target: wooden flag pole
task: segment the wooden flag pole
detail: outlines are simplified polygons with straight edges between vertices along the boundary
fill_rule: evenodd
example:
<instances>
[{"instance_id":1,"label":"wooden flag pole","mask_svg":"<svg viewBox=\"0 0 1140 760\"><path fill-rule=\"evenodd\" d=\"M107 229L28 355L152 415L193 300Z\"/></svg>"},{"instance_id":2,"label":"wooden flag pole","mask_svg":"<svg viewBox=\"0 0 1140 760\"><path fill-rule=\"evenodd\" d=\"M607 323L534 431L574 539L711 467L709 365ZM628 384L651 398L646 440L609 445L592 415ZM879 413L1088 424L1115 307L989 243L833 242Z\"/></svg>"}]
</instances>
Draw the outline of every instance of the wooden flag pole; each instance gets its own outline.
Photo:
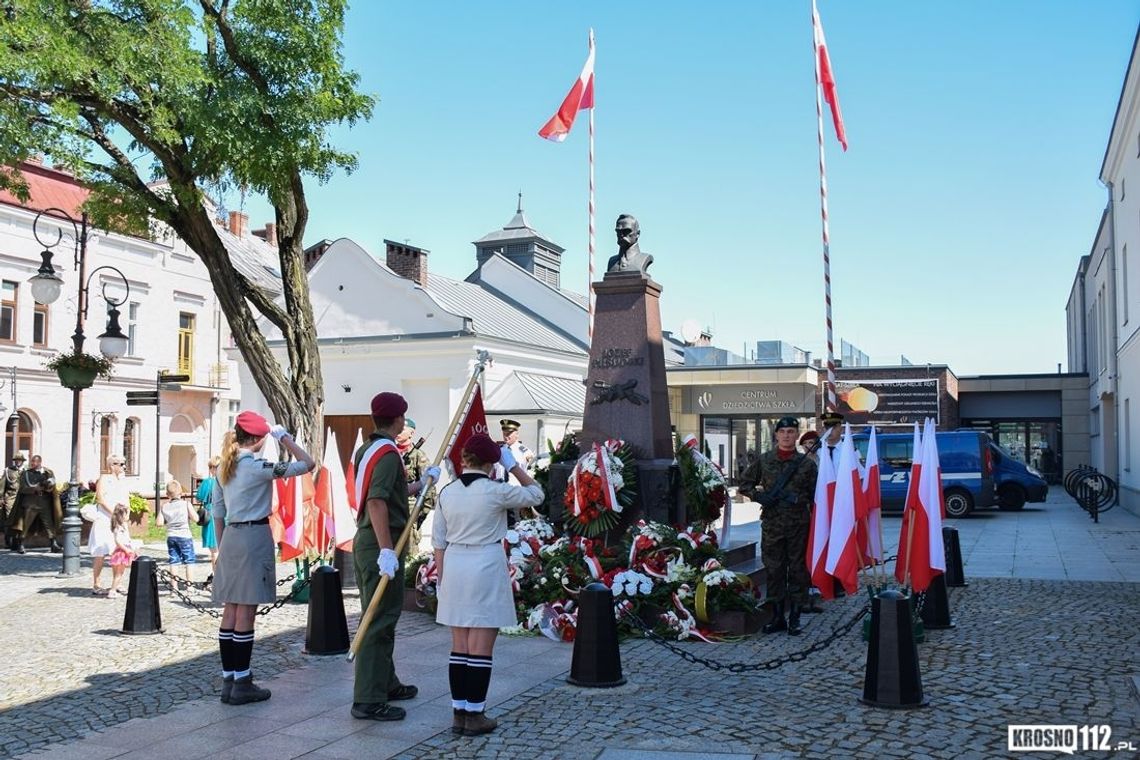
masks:
<instances>
[{"instance_id":1,"label":"wooden flag pole","mask_svg":"<svg viewBox=\"0 0 1140 760\"><path fill-rule=\"evenodd\" d=\"M460 406L451 422L443 445L433 461L433 466L438 467L443 459L448 453L457 436L459 426L469 410L473 400L473 391L486 365L490 360L490 353L480 350L474 370L464 393L464 403ZM375 615L382 597L390 580L388 576L382 574L368 607L361 619L347 655L347 661L354 662L363 638ZM398 557L402 555L404 548L410 537L412 528L422 510L424 497L434 481L429 477L417 496L416 502L403 531L394 548ZM365 504L361 503L358 508L365 509Z\"/></svg>"},{"instance_id":2,"label":"wooden flag pole","mask_svg":"<svg viewBox=\"0 0 1140 760\"><path fill-rule=\"evenodd\" d=\"M906 563L904 575L904 587L910 589L910 574L911 556L913 540L914 522L914 511L912 507L908 512L906 551Z\"/></svg>"}]
</instances>

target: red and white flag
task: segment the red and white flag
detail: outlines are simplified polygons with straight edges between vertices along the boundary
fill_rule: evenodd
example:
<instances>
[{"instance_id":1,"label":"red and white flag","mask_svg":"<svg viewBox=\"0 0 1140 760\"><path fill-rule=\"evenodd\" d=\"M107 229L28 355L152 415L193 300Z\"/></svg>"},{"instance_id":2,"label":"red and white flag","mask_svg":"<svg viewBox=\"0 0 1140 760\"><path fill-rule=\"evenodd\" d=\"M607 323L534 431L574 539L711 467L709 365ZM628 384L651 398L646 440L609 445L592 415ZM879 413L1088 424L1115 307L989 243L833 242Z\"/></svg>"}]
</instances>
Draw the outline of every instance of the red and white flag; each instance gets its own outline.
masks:
<instances>
[{"instance_id":1,"label":"red and white flag","mask_svg":"<svg viewBox=\"0 0 1140 760\"><path fill-rule=\"evenodd\" d=\"M863 470L863 498L867 514L866 520L860 522L860 552L869 565L884 561L881 533L881 488L876 429L872 427L868 443L867 453Z\"/></svg>"},{"instance_id":2,"label":"red and white flag","mask_svg":"<svg viewBox=\"0 0 1140 760\"><path fill-rule=\"evenodd\" d=\"M561 143L569 133L579 111L594 108L594 72L595 52L593 31L591 28L589 36L589 52L581 73L571 88L558 110L538 132L539 137Z\"/></svg>"},{"instance_id":3,"label":"red and white flag","mask_svg":"<svg viewBox=\"0 0 1140 760\"><path fill-rule=\"evenodd\" d=\"M858 589L858 572L860 564L857 550L856 533L857 503L861 501L862 485L858 469L858 459L851 437L849 425L845 425L844 435L839 447L839 459L836 469L836 482L827 553L826 571L841 583L848 594L854 594Z\"/></svg>"},{"instance_id":4,"label":"red and white flag","mask_svg":"<svg viewBox=\"0 0 1140 760\"><path fill-rule=\"evenodd\" d=\"M305 504L303 475L277 480L277 489L279 504L279 512L282 521L283 531L281 542L281 554L282 560L294 559L305 551Z\"/></svg>"},{"instance_id":5,"label":"red and white flag","mask_svg":"<svg viewBox=\"0 0 1140 760\"><path fill-rule=\"evenodd\" d=\"M834 598L834 584L826 569L826 555L830 531L831 515L836 483L834 466L828 452L824 451L819 458L819 465L815 490L812 518L809 530L807 557L808 570L812 580L812 585L818 588L824 599Z\"/></svg>"},{"instance_id":6,"label":"red and white flag","mask_svg":"<svg viewBox=\"0 0 1140 760\"><path fill-rule=\"evenodd\" d=\"M352 551L353 541L356 529L356 524L354 512L349 502L350 487L341 463L335 432L329 429L323 461L323 469L322 478L327 481L327 487L321 491L327 495L332 518L331 532L336 548L346 551Z\"/></svg>"},{"instance_id":7,"label":"red and white flag","mask_svg":"<svg viewBox=\"0 0 1140 760\"><path fill-rule=\"evenodd\" d=\"M906 582L906 571L909 560L908 553L908 537L913 531L913 524L910 513L914 510L919 508L918 491L922 466L922 441L918 423L914 422L914 427L912 451L912 461L904 507L901 523L895 571L896 580L901 584Z\"/></svg>"},{"instance_id":8,"label":"red and white flag","mask_svg":"<svg viewBox=\"0 0 1140 760\"><path fill-rule=\"evenodd\" d=\"M488 427L485 414L480 385L476 383L472 392L471 400L465 415L457 429L456 435L445 455L452 462L453 472L457 477L463 470L462 459L463 448L468 439L477 433L488 434Z\"/></svg>"},{"instance_id":9,"label":"red and white flag","mask_svg":"<svg viewBox=\"0 0 1140 760\"><path fill-rule=\"evenodd\" d=\"M843 150L847 150L847 140L833 72L821 22L813 0L812 15L815 53L817 57L817 86L821 87L823 97L830 109L837 139L841 145Z\"/></svg>"},{"instance_id":10,"label":"red and white flag","mask_svg":"<svg viewBox=\"0 0 1140 760\"><path fill-rule=\"evenodd\" d=\"M350 453L348 460L344 469L345 483L345 487L348 504L354 516L358 513L360 506L357 502L355 490L355 455L363 448L363 438L362 429L358 427L356 438Z\"/></svg>"}]
</instances>

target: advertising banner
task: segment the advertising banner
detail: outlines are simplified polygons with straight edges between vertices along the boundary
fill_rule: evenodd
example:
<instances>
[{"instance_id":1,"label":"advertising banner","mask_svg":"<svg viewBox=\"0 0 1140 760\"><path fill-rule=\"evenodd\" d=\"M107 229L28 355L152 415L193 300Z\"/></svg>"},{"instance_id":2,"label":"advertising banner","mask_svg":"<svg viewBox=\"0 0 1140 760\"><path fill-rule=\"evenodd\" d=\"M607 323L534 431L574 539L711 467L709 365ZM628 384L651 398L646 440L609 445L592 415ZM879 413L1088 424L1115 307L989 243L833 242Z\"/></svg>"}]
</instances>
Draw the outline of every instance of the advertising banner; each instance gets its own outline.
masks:
<instances>
[{"instance_id":1,"label":"advertising banner","mask_svg":"<svg viewBox=\"0 0 1140 760\"><path fill-rule=\"evenodd\" d=\"M872 380L843 380L836 383L838 410L851 424L908 424L916 421L921 422L927 417L939 418L939 379L910 379Z\"/></svg>"}]
</instances>

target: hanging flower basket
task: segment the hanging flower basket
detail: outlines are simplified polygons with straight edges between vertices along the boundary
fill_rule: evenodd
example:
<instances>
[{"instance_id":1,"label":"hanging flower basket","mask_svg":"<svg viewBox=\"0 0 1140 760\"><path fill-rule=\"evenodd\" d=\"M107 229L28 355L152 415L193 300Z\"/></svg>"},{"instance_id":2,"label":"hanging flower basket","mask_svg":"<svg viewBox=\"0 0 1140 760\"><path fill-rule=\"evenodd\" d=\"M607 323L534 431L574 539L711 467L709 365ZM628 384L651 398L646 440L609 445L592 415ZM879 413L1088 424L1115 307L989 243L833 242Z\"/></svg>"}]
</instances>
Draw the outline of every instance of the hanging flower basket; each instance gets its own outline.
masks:
<instances>
[{"instance_id":1,"label":"hanging flower basket","mask_svg":"<svg viewBox=\"0 0 1140 760\"><path fill-rule=\"evenodd\" d=\"M45 364L46 368L55 371L58 375L62 386L73 389L83 389L91 387L96 377L109 378L114 364L104 357L78 352L58 354Z\"/></svg>"}]
</instances>

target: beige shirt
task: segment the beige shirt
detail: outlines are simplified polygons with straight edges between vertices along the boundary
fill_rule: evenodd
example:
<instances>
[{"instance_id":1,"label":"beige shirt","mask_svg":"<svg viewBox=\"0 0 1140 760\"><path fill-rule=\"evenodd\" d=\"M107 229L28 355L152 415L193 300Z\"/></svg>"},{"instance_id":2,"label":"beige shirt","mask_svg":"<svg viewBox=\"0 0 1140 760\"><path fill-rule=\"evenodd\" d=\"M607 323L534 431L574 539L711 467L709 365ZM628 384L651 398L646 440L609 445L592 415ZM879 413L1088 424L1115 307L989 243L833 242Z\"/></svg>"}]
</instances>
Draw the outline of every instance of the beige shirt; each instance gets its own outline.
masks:
<instances>
[{"instance_id":1,"label":"beige shirt","mask_svg":"<svg viewBox=\"0 0 1140 760\"><path fill-rule=\"evenodd\" d=\"M435 549L444 549L450 544L484 545L501 541L507 533L507 511L536 506L544 500L544 490L537 484L523 487L499 482L483 477L466 486L458 478L441 490L433 519L432 544Z\"/></svg>"}]
</instances>

